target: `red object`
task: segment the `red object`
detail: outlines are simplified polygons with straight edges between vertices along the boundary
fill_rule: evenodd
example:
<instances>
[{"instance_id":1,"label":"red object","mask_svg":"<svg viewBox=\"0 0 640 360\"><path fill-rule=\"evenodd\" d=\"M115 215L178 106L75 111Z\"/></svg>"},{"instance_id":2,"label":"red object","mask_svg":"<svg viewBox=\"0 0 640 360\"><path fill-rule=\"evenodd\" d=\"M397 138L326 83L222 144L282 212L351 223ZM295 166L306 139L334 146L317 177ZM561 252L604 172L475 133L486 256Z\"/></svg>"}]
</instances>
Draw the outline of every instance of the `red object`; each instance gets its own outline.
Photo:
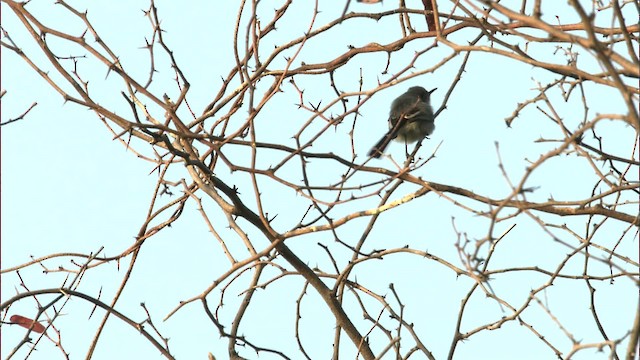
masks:
<instances>
[{"instance_id":1,"label":"red object","mask_svg":"<svg viewBox=\"0 0 640 360\"><path fill-rule=\"evenodd\" d=\"M425 15L429 31L435 31L436 29L436 22L435 15L433 11L433 4L436 2L431 2L431 0L423 0L424 9L428 12L431 12Z\"/></svg>"},{"instance_id":2,"label":"red object","mask_svg":"<svg viewBox=\"0 0 640 360\"><path fill-rule=\"evenodd\" d=\"M44 326L40 323L28 318L24 317L20 315L12 315L10 319L10 321L23 327L29 329L33 326L32 331L39 333L44 333L45 331L45 326Z\"/></svg>"}]
</instances>

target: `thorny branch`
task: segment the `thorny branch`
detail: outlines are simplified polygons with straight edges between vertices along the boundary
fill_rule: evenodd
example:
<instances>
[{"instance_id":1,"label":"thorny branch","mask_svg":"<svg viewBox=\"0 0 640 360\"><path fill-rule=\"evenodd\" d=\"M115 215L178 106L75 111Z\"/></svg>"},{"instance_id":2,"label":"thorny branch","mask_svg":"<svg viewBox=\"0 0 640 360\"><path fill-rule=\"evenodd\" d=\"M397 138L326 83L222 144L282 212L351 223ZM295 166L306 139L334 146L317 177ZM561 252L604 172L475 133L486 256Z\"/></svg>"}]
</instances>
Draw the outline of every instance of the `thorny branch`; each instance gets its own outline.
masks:
<instances>
[{"instance_id":1,"label":"thorny branch","mask_svg":"<svg viewBox=\"0 0 640 360\"><path fill-rule=\"evenodd\" d=\"M117 309L134 270L145 266L137 258L155 236L182 219L186 205L195 204L205 226L229 263L216 265L216 278L209 286L184 297L164 320L198 301L205 316L227 342L228 357L238 360L246 349L283 358L316 358L306 346L310 333L303 314L311 291L318 295L336 325L329 337L336 360L349 350L368 360L390 355L403 360L419 353L431 360L438 345L416 327L404 290L390 283L393 301L371 279L357 280L364 268L402 258L417 266L428 264L467 281L447 349L450 360L466 340L516 322L560 359L568 359L588 347L606 348L612 358L633 358L637 347L639 311L625 336L613 338L602 319L604 307L596 300L596 283L612 282L638 288L638 258L622 249L638 235L638 133L640 126L638 111L638 23L626 21L632 2L613 0L610 7L589 10L575 0L568 7L580 21L564 24L558 15L543 13L542 0L512 4L485 0L423 1L424 8L407 8L405 4L379 12L351 4L326 10L318 0L310 6L304 27L278 43L272 39L297 16L292 0L284 0L276 10L256 0L241 0L233 27L224 35L233 40L233 57L216 91L199 110L193 101L194 78L164 34L172 29L161 21L165 15L153 0L143 13L150 25L150 35L144 38L148 74L139 82L125 54L118 54L99 32L93 18L62 0L55 2L86 29L80 34L65 32L31 9L30 3L2 0L31 38L14 40L11 29L2 28L4 51L20 58L65 101L92 110L120 143L149 164L158 175L147 212L133 243L111 256L70 252L45 255L2 270L3 277L38 265L47 273L75 274L74 280L54 289L31 290L27 288L1 305L5 318L12 305L47 294L60 294L53 301L39 308L36 319L46 314L64 358L68 357L54 322L69 299L82 299L105 311L85 357L93 357L110 315L136 329L167 358L173 358L168 339L152 321L150 310L142 305L154 334ZM437 119L446 115L454 94L468 86L463 76L478 54L511 60L544 70L552 79L539 84L533 96L513 104L513 113L504 120L509 127L525 126L519 118L531 110L554 127L554 138L541 137L536 143L548 146L518 174L510 171L496 142L499 174L506 182L503 195L422 178L436 164L438 147L425 159L423 142L407 150L408 157L377 163L363 157L357 140L366 126L360 113L389 93L383 91L435 74L449 74L443 102L436 110ZM403 239L407 245L385 249L373 242L386 221L403 222L393 214L418 203L429 203L428 209L443 208L486 221L476 237L458 228L463 222L453 217L447 233L457 255L428 251L419 239ZM296 300L294 335L298 350L270 348L243 333L259 290L271 291L288 278L296 279L301 290ZM581 344L543 296L559 281L583 281L589 292L590 314L601 337L595 344ZM542 237L570 252L552 266L496 265L496 254L517 236L511 233L525 222L534 223ZM556 193L541 201L531 181L552 162L568 158L591 171L591 192L570 199ZM129 259L127 269L107 302L77 289L87 271ZM96 80L80 66L89 59L102 71L121 80L121 88L111 94L122 102L119 106L92 94ZM618 113L592 115L589 102L594 85L620 99L626 108ZM497 278L537 274L547 280L531 285L523 299L494 286ZM476 294L482 294L502 312L473 328L465 324ZM566 349L526 316L537 303L573 345ZM622 150L603 140L611 124L623 123L636 139ZM347 26L398 26L402 31L380 40L375 29L363 30L360 39L338 36ZM334 245L318 242L318 257L300 250L297 244L320 234ZM169 64L171 83L160 92L150 85L163 81L161 64ZM66 260L84 263L78 269L50 266L51 262ZM361 65L386 58L379 74ZM331 43L330 50L312 56L307 51L324 43ZM3 125L30 117L36 103ZM560 103L575 100L583 106L568 113ZM40 60L22 49L29 41L36 45ZM288 95L297 103L284 111L278 102ZM237 287L243 288L240 301L224 300ZM29 343L28 333L14 349L12 355ZM577 273L568 263L581 260L585 266ZM610 269L607 275L592 269L596 263ZM618 239L612 243L607 233L613 225ZM549 57L554 49L566 58ZM282 210L289 198L293 211ZM318 83L326 86L326 93L317 91ZM361 66L354 80L353 66ZM344 345L343 333L351 342Z\"/></svg>"}]
</instances>

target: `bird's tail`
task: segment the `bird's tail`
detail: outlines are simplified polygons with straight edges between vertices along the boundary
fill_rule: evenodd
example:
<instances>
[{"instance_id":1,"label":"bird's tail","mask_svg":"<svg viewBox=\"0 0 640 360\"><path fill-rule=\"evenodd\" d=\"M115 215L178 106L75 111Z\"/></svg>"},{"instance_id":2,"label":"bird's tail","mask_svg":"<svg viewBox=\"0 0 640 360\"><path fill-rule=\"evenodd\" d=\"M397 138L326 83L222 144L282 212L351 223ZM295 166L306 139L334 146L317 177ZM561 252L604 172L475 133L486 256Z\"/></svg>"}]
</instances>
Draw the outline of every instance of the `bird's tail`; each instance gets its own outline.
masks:
<instances>
[{"instance_id":1,"label":"bird's tail","mask_svg":"<svg viewBox=\"0 0 640 360\"><path fill-rule=\"evenodd\" d=\"M377 158L381 157L384 151L392 139L389 133L384 136L372 147L368 153L369 158L370 157Z\"/></svg>"}]
</instances>

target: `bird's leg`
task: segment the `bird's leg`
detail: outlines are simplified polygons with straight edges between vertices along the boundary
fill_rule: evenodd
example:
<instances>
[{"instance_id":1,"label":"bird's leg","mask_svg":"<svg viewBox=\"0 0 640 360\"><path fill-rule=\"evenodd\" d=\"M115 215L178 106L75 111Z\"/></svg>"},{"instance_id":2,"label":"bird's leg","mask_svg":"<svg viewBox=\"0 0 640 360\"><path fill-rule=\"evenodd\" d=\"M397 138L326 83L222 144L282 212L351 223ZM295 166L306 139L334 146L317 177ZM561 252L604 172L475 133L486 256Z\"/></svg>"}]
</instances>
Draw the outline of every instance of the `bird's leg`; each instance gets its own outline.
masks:
<instances>
[{"instance_id":1,"label":"bird's leg","mask_svg":"<svg viewBox=\"0 0 640 360\"><path fill-rule=\"evenodd\" d=\"M407 141L405 141L405 155L407 159L410 159L410 162L413 163L414 163L414 159L412 155L409 153L408 148L409 145Z\"/></svg>"}]
</instances>

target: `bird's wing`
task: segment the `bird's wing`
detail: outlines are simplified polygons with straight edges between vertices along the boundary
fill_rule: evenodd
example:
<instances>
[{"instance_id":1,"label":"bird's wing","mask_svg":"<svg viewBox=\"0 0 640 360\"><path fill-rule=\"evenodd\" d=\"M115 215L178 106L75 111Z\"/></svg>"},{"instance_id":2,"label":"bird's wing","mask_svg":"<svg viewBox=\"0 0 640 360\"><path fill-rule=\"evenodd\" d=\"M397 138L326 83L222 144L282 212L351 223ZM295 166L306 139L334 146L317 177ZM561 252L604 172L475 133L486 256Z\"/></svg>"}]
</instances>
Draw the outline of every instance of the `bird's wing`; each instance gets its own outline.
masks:
<instances>
[{"instance_id":1,"label":"bird's wing","mask_svg":"<svg viewBox=\"0 0 640 360\"><path fill-rule=\"evenodd\" d=\"M403 123L407 120L411 120L417 116L425 110L426 104L419 98L415 98L413 102L405 105L400 109L391 112L389 120L392 126L398 123ZM395 101L401 101L402 99L400 98ZM392 109L396 107L392 105Z\"/></svg>"},{"instance_id":2,"label":"bird's wing","mask_svg":"<svg viewBox=\"0 0 640 360\"><path fill-rule=\"evenodd\" d=\"M411 122L412 121L417 121L416 117L424 115L428 110L428 105L422 101L418 101L402 115L404 117Z\"/></svg>"}]
</instances>

